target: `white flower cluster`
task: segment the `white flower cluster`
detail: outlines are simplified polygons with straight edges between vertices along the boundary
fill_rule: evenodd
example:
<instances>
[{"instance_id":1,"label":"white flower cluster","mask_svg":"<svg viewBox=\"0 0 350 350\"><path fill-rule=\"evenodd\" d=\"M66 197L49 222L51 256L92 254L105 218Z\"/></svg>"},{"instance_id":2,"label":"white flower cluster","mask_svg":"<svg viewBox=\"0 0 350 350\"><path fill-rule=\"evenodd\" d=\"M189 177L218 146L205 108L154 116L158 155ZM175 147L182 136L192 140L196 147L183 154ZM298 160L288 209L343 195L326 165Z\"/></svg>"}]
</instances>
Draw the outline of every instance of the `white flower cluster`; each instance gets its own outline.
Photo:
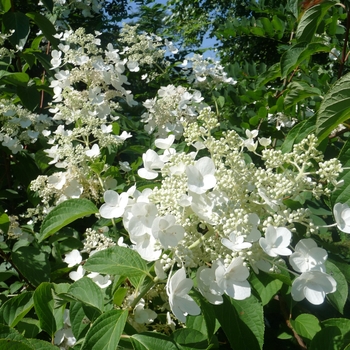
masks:
<instances>
[{"instance_id":1,"label":"white flower cluster","mask_svg":"<svg viewBox=\"0 0 350 350\"><path fill-rule=\"evenodd\" d=\"M171 146L174 137L155 141L164 147L166 151L172 150L169 156L165 157L149 150L144 160L144 170L140 169L139 176L152 179L162 174L161 187L143 193L133 190L119 194L105 193L106 202L100 210L102 217L123 217L123 223L134 249L147 261L155 261L155 271L159 279L167 279L167 272L177 266L181 268L172 275L168 274L167 292L171 309L179 321L184 321L187 314L197 315L200 310L188 293L194 283L186 276L186 270L197 269L197 283L199 291L213 304L221 304L223 293L238 300L250 297L251 289L248 279L251 270L277 271L288 268L284 259L289 255L289 262L298 277L293 281L292 294L295 300L307 299L314 304L322 303L326 294L335 291L336 285L334 278L326 273L324 264L327 258L327 252L321 248L311 238L297 241L293 253L290 247L297 224L305 226L305 234L318 233L306 208L292 209L287 206L285 199L296 202L307 191L317 197L330 194L326 184L334 183L342 169L338 160L324 161L322 154L316 149L317 141L315 136L309 135L288 154L268 147L270 142L260 139L265 148L262 152L260 166L246 160L244 151L248 143L234 131L225 131L219 139L215 138L210 131L218 125L218 120L209 108L202 110L196 122L184 124L184 136L188 145L198 145L197 151L189 154L176 152ZM258 134L257 130L246 134L253 140ZM200 156L205 148L208 154Z\"/></svg>"},{"instance_id":2,"label":"white flower cluster","mask_svg":"<svg viewBox=\"0 0 350 350\"><path fill-rule=\"evenodd\" d=\"M199 90L189 90L181 86L168 85L168 86L159 88L157 95L154 99L148 99L142 104L148 109L142 116L142 120L145 124L145 130L150 133L156 131L156 135L164 139L169 133L173 133L177 139L181 137L183 132L183 125L185 122L194 121L197 117L198 114L203 107L203 98Z\"/></svg>"},{"instance_id":3,"label":"white flower cluster","mask_svg":"<svg viewBox=\"0 0 350 350\"><path fill-rule=\"evenodd\" d=\"M213 89L214 85L218 89L223 83L234 85L238 82L231 77L228 77L228 75L224 68L220 63L220 61L216 61L210 58L204 59L202 55L194 54L193 56L188 58L183 62L182 66L186 67L189 71L188 78L188 82L194 86L197 87Z\"/></svg>"},{"instance_id":4,"label":"white flower cluster","mask_svg":"<svg viewBox=\"0 0 350 350\"><path fill-rule=\"evenodd\" d=\"M24 145L28 145L37 141L39 137L44 135L49 127L53 124L52 120L46 115L33 113L12 101L4 99L0 99L0 122L1 126L0 131L0 141L2 146L6 147L14 154L15 154L22 150Z\"/></svg>"},{"instance_id":5,"label":"white flower cluster","mask_svg":"<svg viewBox=\"0 0 350 350\"><path fill-rule=\"evenodd\" d=\"M37 192L42 199L45 207L57 204L69 198L78 198L82 196L96 200L100 198L101 182L91 169L90 164L99 160L102 148L117 147L132 135L124 131L119 135L113 134L113 124L118 118L111 113L119 108L118 100L122 99L131 106L135 104L132 93L123 87L129 83L125 74L127 61L121 58L117 50L110 43L104 52L99 46L100 42L98 35L86 34L82 28L76 31L67 31L58 35L60 39L59 50L53 50L51 63L56 72L55 76L50 85L54 91L54 98L52 107L49 111L53 114L50 118L56 125L49 130L45 130L44 135L48 140L49 148L44 151L51 160L48 164L54 164L60 170L49 176L42 176L33 181L31 189ZM74 67L69 70L64 70L65 64Z\"/></svg>"}]
</instances>

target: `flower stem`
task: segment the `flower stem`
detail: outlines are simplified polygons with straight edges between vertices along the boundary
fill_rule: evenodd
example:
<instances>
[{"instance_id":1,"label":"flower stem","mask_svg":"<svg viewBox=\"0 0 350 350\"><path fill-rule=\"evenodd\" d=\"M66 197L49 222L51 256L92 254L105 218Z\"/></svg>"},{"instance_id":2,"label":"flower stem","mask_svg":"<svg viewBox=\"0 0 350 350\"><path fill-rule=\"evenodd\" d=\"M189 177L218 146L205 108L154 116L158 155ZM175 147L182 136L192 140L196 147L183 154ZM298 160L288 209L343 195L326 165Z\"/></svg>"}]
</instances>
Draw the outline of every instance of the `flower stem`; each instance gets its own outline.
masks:
<instances>
[{"instance_id":1,"label":"flower stem","mask_svg":"<svg viewBox=\"0 0 350 350\"><path fill-rule=\"evenodd\" d=\"M212 227L209 227L207 232L196 241L190 246L189 245L189 249L193 249L197 247L203 242L213 235L214 233L214 231Z\"/></svg>"},{"instance_id":2,"label":"flower stem","mask_svg":"<svg viewBox=\"0 0 350 350\"><path fill-rule=\"evenodd\" d=\"M143 297L143 296L147 294L150 289L157 283L157 277L156 277L150 281L138 295L133 301L130 305L131 308L134 308L137 304Z\"/></svg>"}]
</instances>

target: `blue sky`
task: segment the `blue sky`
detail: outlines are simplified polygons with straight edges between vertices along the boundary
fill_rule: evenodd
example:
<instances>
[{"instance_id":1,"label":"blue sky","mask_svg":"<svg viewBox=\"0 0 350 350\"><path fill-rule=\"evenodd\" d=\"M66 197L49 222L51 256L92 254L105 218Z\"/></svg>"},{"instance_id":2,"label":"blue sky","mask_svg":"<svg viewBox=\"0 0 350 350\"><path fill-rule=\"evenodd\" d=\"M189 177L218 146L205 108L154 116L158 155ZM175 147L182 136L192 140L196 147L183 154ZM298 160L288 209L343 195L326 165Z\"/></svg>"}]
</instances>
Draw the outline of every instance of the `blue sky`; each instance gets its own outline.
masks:
<instances>
[{"instance_id":1,"label":"blue sky","mask_svg":"<svg viewBox=\"0 0 350 350\"><path fill-rule=\"evenodd\" d=\"M213 48L216 41L215 39L206 37L201 48ZM207 57L216 58L215 52L212 50L207 50L203 55L204 58L209 58ZM154 3L165 4L167 3L167 0L155 0ZM129 3L133 9L137 7L136 6L135 2L131 1Z\"/></svg>"}]
</instances>

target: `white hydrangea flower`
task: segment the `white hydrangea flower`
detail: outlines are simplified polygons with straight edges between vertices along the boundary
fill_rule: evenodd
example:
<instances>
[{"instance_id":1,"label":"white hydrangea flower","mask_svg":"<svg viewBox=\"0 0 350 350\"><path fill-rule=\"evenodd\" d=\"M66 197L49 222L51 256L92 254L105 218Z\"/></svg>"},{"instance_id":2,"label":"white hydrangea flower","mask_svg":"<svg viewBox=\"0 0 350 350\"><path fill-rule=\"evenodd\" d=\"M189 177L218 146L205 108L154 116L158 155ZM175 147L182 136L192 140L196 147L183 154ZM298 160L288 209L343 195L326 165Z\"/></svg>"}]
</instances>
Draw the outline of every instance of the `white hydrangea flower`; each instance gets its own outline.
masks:
<instances>
[{"instance_id":1,"label":"white hydrangea flower","mask_svg":"<svg viewBox=\"0 0 350 350\"><path fill-rule=\"evenodd\" d=\"M250 285L247 279L249 276L249 272L248 268L244 264L242 258L238 257L233 259L229 266L226 269L222 260L218 260L218 266L215 270L215 275L218 286L229 296L237 300L242 300L248 298L251 294L251 290Z\"/></svg>"},{"instance_id":2,"label":"white hydrangea flower","mask_svg":"<svg viewBox=\"0 0 350 350\"><path fill-rule=\"evenodd\" d=\"M202 194L216 185L216 179L214 175L215 171L215 167L214 163L212 159L208 157L204 157L196 161L195 165L188 165L186 168L186 172L188 179L188 187L191 192L198 194Z\"/></svg>"},{"instance_id":3,"label":"white hydrangea flower","mask_svg":"<svg viewBox=\"0 0 350 350\"><path fill-rule=\"evenodd\" d=\"M171 310L177 319L184 323L186 322L186 317L188 314L193 315L198 315L201 311L199 307L193 299L188 294L193 286L193 282L191 278L186 278L186 272L183 266L182 268L175 272L168 282L166 287L170 306Z\"/></svg>"},{"instance_id":4,"label":"white hydrangea flower","mask_svg":"<svg viewBox=\"0 0 350 350\"><path fill-rule=\"evenodd\" d=\"M315 305L319 305L323 303L326 295L327 294L335 292L336 288L336 283L335 279L331 276L323 272L319 271L308 271L303 273L293 281L291 293L294 300L299 302L305 298L311 303Z\"/></svg>"},{"instance_id":5,"label":"white hydrangea flower","mask_svg":"<svg viewBox=\"0 0 350 350\"><path fill-rule=\"evenodd\" d=\"M66 254L64 259L63 261L68 264L68 267L72 267L81 263L82 259L82 257L80 253L77 249L75 249L70 252L71 253Z\"/></svg>"},{"instance_id":6,"label":"white hydrangea flower","mask_svg":"<svg viewBox=\"0 0 350 350\"><path fill-rule=\"evenodd\" d=\"M158 171L162 169L164 165L163 161L160 158L158 154L154 151L150 149L145 153L142 155L144 167L138 170L138 175L143 178L150 180L155 179L158 175Z\"/></svg>"},{"instance_id":7,"label":"white hydrangea flower","mask_svg":"<svg viewBox=\"0 0 350 350\"><path fill-rule=\"evenodd\" d=\"M328 255L326 250L322 248L319 248L314 240L310 238L306 239L303 239L298 242L295 247L295 252L289 256L289 261L294 270L298 272L305 272L313 270L317 270L325 273L325 262L327 259Z\"/></svg>"},{"instance_id":8,"label":"white hydrangea flower","mask_svg":"<svg viewBox=\"0 0 350 350\"><path fill-rule=\"evenodd\" d=\"M292 251L288 247L290 243L292 235L288 229L284 227L274 227L270 225L267 228L265 232L265 237L262 237L258 240L261 247L265 252L267 254L272 257L276 257L280 255L285 256L291 255Z\"/></svg>"},{"instance_id":9,"label":"white hydrangea flower","mask_svg":"<svg viewBox=\"0 0 350 350\"><path fill-rule=\"evenodd\" d=\"M172 247L176 247L179 242L184 238L185 230L181 225L176 224L176 218L172 215L167 215L162 217L156 217L153 222L152 227L152 233L155 238L158 239L164 248Z\"/></svg>"},{"instance_id":10,"label":"white hydrangea flower","mask_svg":"<svg viewBox=\"0 0 350 350\"><path fill-rule=\"evenodd\" d=\"M339 230L346 233L350 233L350 210L349 206L345 203L345 204L340 203L336 203L333 210L334 216L337 226Z\"/></svg>"},{"instance_id":11,"label":"white hydrangea flower","mask_svg":"<svg viewBox=\"0 0 350 350\"><path fill-rule=\"evenodd\" d=\"M128 194L124 192L119 195L118 193L112 190L108 190L104 193L104 197L105 203L100 207L99 211L102 217L105 218L109 219L122 217L124 213L126 207L128 203Z\"/></svg>"},{"instance_id":12,"label":"white hydrangea flower","mask_svg":"<svg viewBox=\"0 0 350 350\"><path fill-rule=\"evenodd\" d=\"M201 293L211 304L218 305L223 303L222 293L224 295L224 291L219 287L216 281L215 271L219 265L218 261L214 261L211 268L209 268L202 266L198 268L197 273L197 280L198 288Z\"/></svg>"}]
</instances>

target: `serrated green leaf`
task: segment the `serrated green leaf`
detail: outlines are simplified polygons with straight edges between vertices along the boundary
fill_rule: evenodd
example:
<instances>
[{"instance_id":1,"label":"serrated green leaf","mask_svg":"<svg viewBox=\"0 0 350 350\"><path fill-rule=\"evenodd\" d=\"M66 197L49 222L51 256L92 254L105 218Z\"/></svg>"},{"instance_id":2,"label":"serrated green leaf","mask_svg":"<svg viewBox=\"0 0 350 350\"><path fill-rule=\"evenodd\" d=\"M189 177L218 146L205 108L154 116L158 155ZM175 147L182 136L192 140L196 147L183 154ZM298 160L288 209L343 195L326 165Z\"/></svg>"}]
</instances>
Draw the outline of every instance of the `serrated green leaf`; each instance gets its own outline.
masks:
<instances>
[{"instance_id":1,"label":"serrated green leaf","mask_svg":"<svg viewBox=\"0 0 350 350\"><path fill-rule=\"evenodd\" d=\"M8 39L14 47L18 46L24 48L30 31L30 26L29 19L23 13L19 12L13 12L11 11L4 14L2 19L4 27L7 33L14 29L13 33Z\"/></svg>"},{"instance_id":2,"label":"serrated green leaf","mask_svg":"<svg viewBox=\"0 0 350 350\"><path fill-rule=\"evenodd\" d=\"M49 260L47 254L32 246L22 246L12 253L12 260L14 264L24 277L33 285L38 286L40 283L49 281L50 275L50 265Z\"/></svg>"},{"instance_id":3,"label":"serrated green leaf","mask_svg":"<svg viewBox=\"0 0 350 350\"><path fill-rule=\"evenodd\" d=\"M70 199L63 202L58 205L47 215L42 224L40 232L39 242L40 242L52 235L65 226L78 219L98 212L98 210L94 204L90 201L86 199Z\"/></svg>"},{"instance_id":4,"label":"serrated green leaf","mask_svg":"<svg viewBox=\"0 0 350 350\"><path fill-rule=\"evenodd\" d=\"M79 302L70 302L70 310L69 308L70 313L69 313L72 330L74 337L78 340L84 337L88 330L90 326L90 322L86 319L86 316L83 308L83 304Z\"/></svg>"},{"instance_id":5,"label":"serrated green leaf","mask_svg":"<svg viewBox=\"0 0 350 350\"><path fill-rule=\"evenodd\" d=\"M55 310L54 305L54 295L53 297L54 289L53 284L45 282L40 285L35 291L33 296L34 302L34 306L35 310L40 322L40 327L52 337L54 336L55 332L59 329L63 327L63 316L64 306Z\"/></svg>"},{"instance_id":6,"label":"serrated green leaf","mask_svg":"<svg viewBox=\"0 0 350 350\"><path fill-rule=\"evenodd\" d=\"M12 340L21 342L26 343L27 343L27 339L16 330L15 329L3 324L0 324L0 339Z\"/></svg>"},{"instance_id":7,"label":"serrated green leaf","mask_svg":"<svg viewBox=\"0 0 350 350\"><path fill-rule=\"evenodd\" d=\"M325 1L320 4L311 7L305 11L298 25L296 32L296 37L300 42L304 41L307 42L311 42L318 27L329 8L335 5L337 1Z\"/></svg>"},{"instance_id":8,"label":"serrated green leaf","mask_svg":"<svg viewBox=\"0 0 350 350\"><path fill-rule=\"evenodd\" d=\"M146 263L136 251L123 247L116 246L97 252L90 257L86 262L84 266L84 270L106 274L123 276L130 277L138 277L144 275L149 275L148 269Z\"/></svg>"},{"instance_id":9,"label":"serrated green leaf","mask_svg":"<svg viewBox=\"0 0 350 350\"><path fill-rule=\"evenodd\" d=\"M223 330L231 345L232 349L241 349L258 350L262 349L264 338L264 329L263 308L259 301L253 296L251 296L244 300L235 300L224 295L223 298L225 303L215 306L214 310L218 320L220 323ZM231 332L234 328L235 332Z\"/></svg>"},{"instance_id":10,"label":"serrated green leaf","mask_svg":"<svg viewBox=\"0 0 350 350\"><path fill-rule=\"evenodd\" d=\"M287 88L287 92L284 99L284 103L286 108L289 108L296 105L298 102L303 101L310 97L317 96L321 96L322 94L320 90L311 86L308 83L301 81L297 82L293 82L289 84Z\"/></svg>"},{"instance_id":11,"label":"serrated green leaf","mask_svg":"<svg viewBox=\"0 0 350 350\"><path fill-rule=\"evenodd\" d=\"M36 350L57 350L57 347L53 345L48 342L42 340L36 339L28 339L29 344Z\"/></svg>"},{"instance_id":12,"label":"serrated green leaf","mask_svg":"<svg viewBox=\"0 0 350 350\"><path fill-rule=\"evenodd\" d=\"M150 350L161 349L174 350L178 350L178 348L171 338L168 337L159 333L151 332L146 332L144 333L136 334L131 336L130 339L132 343L134 350Z\"/></svg>"},{"instance_id":13,"label":"serrated green leaf","mask_svg":"<svg viewBox=\"0 0 350 350\"><path fill-rule=\"evenodd\" d=\"M16 329L23 335L28 339L29 338L35 338L41 331L39 320L31 318L27 317L29 318L24 318L16 325Z\"/></svg>"},{"instance_id":14,"label":"serrated green leaf","mask_svg":"<svg viewBox=\"0 0 350 350\"><path fill-rule=\"evenodd\" d=\"M290 71L297 66L298 60L300 56L307 46L307 43L301 42L303 43L298 43L293 46L281 56L281 77L282 79L286 78Z\"/></svg>"},{"instance_id":15,"label":"serrated green leaf","mask_svg":"<svg viewBox=\"0 0 350 350\"><path fill-rule=\"evenodd\" d=\"M10 299L3 304L0 309L0 319L2 323L5 323L11 327L15 327L20 320L29 312L34 305L33 296L33 292L25 292Z\"/></svg>"},{"instance_id":16,"label":"serrated green leaf","mask_svg":"<svg viewBox=\"0 0 350 350\"><path fill-rule=\"evenodd\" d=\"M316 133L320 142L324 139L341 123L350 118L350 73L345 75L334 84L324 98L317 113L316 128Z\"/></svg>"},{"instance_id":17,"label":"serrated green leaf","mask_svg":"<svg viewBox=\"0 0 350 350\"><path fill-rule=\"evenodd\" d=\"M348 284L345 277L344 276L337 266L331 262L327 260L326 263L326 270L328 274L329 274L336 280L337 284L336 291L333 293L327 294L327 297L330 301L336 308L339 312L343 314L344 310L344 306L347 300L348 296Z\"/></svg>"},{"instance_id":18,"label":"serrated green leaf","mask_svg":"<svg viewBox=\"0 0 350 350\"><path fill-rule=\"evenodd\" d=\"M23 343L19 341L11 340L0 339L0 350L35 350L33 347L27 344Z\"/></svg>"},{"instance_id":19,"label":"serrated green leaf","mask_svg":"<svg viewBox=\"0 0 350 350\"><path fill-rule=\"evenodd\" d=\"M103 299L104 297L101 288L96 285L89 277L83 277L72 284L68 290L67 294L71 296L76 300L91 307L95 308L101 312L103 311Z\"/></svg>"},{"instance_id":20,"label":"serrated green leaf","mask_svg":"<svg viewBox=\"0 0 350 350\"><path fill-rule=\"evenodd\" d=\"M321 329L319 322L319 321L314 315L308 314L300 314L295 320L291 320L291 323L294 330L301 336L310 340L314 337L316 333L320 331Z\"/></svg>"},{"instance_id":21,"label":"serrated green leaf","mask_svg":"<svg viewBox=\"0 0 350 350\"><path fill-rule=\"evenodd\" d=\"M98 317L91 327L86 335L84 342L80 350L115 350L119 342L121 336L123 332L128 315L128 310L110 310L103 314Z\"/></svg>"}]
</instances>

